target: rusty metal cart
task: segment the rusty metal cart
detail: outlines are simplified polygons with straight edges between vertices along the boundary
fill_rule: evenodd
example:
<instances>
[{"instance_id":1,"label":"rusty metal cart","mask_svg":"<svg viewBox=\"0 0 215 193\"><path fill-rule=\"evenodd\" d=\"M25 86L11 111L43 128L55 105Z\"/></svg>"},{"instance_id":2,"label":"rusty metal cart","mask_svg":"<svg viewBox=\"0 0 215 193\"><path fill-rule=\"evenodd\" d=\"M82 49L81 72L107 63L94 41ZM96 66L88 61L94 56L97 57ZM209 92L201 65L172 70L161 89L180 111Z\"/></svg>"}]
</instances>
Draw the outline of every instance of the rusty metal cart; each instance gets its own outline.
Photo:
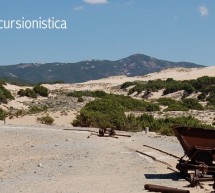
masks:
<instances>
[{"instance_id":1,"label":"rusty metal cart","mask_svg":"<svg viewBox=\"0 0 215 193\"><path fill-rule=\"evenodd\" d=\"M180 173L184 175L189 182L192 187L197 186L200 182L209 181L214 181L213 187L215 190L215 130L209 129L197 128L191 127L177 126L173 126L173 130L183 149L185 154L179 161L176 167L180 172Z\"/></svg>"}]
</instances>

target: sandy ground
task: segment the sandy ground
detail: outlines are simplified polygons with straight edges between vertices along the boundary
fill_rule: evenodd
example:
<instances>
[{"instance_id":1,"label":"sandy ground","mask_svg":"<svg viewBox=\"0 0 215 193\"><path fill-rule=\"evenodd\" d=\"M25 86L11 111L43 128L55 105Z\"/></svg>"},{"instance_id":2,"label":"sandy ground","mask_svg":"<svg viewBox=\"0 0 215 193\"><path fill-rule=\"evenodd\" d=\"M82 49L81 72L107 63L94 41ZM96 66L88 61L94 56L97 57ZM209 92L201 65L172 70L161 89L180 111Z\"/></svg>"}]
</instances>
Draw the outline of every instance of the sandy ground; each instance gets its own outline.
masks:
<instances>
[{"instance_id":1,"label":"sandy ground","mask_svg":"<svg viewBox=\"0 0 215 193\"><path fill-rule=\"evenodd\" d=\"M16 118L16 117L12 119L6 118L6 124L15 125L27 125L31 126L36 125L41 125L37 122L37 118L48 114L50 116L54 119L54 121L53 125L56 126L62 126L66 127L71 126L71 122L75 119L77 112L78 111L74 111L70 110L72 111L68 111L66 115L63 114L62 115L60 111L45 113L47 112L37 113L39 114L25 115L26 116ZM4 122L2 121L0 121L0 124L4 124Z\"/></svg>"},{"instance_id":2,"label":"sandy ground","mask_svg":"<svg viewBox=\"0 0 215 193\"><path fill-rule=\"evenodd\" d=\"M172 137L159 136L153 133L146 134L142 132L140 133L133 133L131 138L121 137L117 139L113 138L101 138L86 132L68 131L64 130L60 127L34 126L22 126L0 125L0 192L3 193L67 193L110 193L114 192L123 193L138 193L147 192L144 188L145 183L149 183L179 188L188 189L193 193L208 192L213 189L205 184L203 188L188 188L189 183L180 177L178 173L173 171L177 162L178 161L174 158L143 146L145 144L162 149L179 156L183 156L183 151L176 138ZM144 152L170 164L173 170L169 169L164 164L157 162L146 156L143 156L135 152L137 150Z\"/></svg>"}]
</instances>

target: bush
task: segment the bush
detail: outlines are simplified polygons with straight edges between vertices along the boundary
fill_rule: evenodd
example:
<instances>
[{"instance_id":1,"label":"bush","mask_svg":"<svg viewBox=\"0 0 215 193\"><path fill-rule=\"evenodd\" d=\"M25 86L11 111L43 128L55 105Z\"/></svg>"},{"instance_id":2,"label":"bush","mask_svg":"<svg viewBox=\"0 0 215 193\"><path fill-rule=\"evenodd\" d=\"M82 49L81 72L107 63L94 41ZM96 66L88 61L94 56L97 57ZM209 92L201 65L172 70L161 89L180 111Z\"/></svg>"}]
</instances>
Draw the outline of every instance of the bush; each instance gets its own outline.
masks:
<instances>
[{"instance_id":1,"label":"bush","mask_svg":"<svg viewBox=\"0 0 215 193\"><path fill-rule=\"evenodd\" d=\"M183 103L188 107L186 108L197 110L204 110L204 107L199 103L198 102L196 99L188 98L190 99L183 99Z\"/></svg>"},{"instance_id":2,"label":"bush","mask_svg":"<svg viewBox=\"0 0 215 193\"><path fill-rule=\"evenodd\" d=\"M79 97L77 101L78 102L84 102L84 99L81 97Z\"/></svg>"},{"instance_id":3,"label":"bush","mask_svg":"<svg viewBox=\"0 0 215 193\"><path fill-rule=\"evenodd\" d=\"M43 97L48 97L48 89L45 87L41 85L36 85L33 89L36 94L38 94Z\"/></svg>"},{"instance_id":4,"label":"bush","mask_svg":"<svg viewBox=\"0 0 215 193\"><path fill-rule=\"evenodd\" d=\"M7 104L7 99L3 92L0 90L0 104L3 103Z\"/></svg>"},{"instance_id":5,"label":"bush","mask_svg":"<svg viewBox=\"0 0 215 193\"><path fill-rule=\"evenodd\" d=\"M147 111L160 111L160 108L158 104L152 103L148 103L145 109Z\"/></svg>"},{"instance_id":6,"label":"bush","mask_svg":"<svg viewBox=\"0 0 215 193\"><path fill-rule=\"evenodd\" d=\"M116 101L122 105L122 106L125 107L126 112L127 111L133 110L138 111L145 111L145 110L147 103L143 101L136 99L135 99L131 97L122 95L117 95L111 94L109 95L108 95L103 98L108 99L115 101Z\"/></svg>"},{"instance_id":7,"label":"bush","mask_svg":"<svg viewBox=\"0 0 215 193\"><path fill-rule=\"evenodd\" d=\"M18 95L22 97L25 96L26 96L26 90L22 89L20 89L17 93Z\"/></svg>"},{"instance_id":8,"label":"bush","mask_svg":"<svg viewBox=\"0 0 215 193\"><path fill-rule=\"evenodd\" d=\"M183 103L179 102L174 104L167 106L169 107L164 110L165 111L188 111L189 110Z\"/></svg>"},{"instance_id":9,"label":"bush","mask_svg":"<svg viewBox=\"0 0 215 193\"><path fill-rule=\"evenodd\" d=\"M116 101L115 101L108 99L99 99L89 103L80 111L80 115L78 115L71 125L75 126L92 127L107 128L111 128L121 130L123 129L126 117L125 116L124 112L124 108L121 104Z\"/></svg>"},{"instance_id":10,"label":"bush","mask_svg":"<svg viewBox=\"0 0 215 193\"><path fill-rule=\"evenodd\" d=\"M33 92L35 91L29 88L26 88L25 92L26 90L26 96L32 98L37 98L37 96L35 92Z\"/></svg>"},{"instance_id":11,"label":"bush","mask_svg":"<svg viewBox=\"0 0 215 193\"><path fill-rule=\"evenodd\" d=\"M159 119L155 120L154 118L149 121L147 126L150 127L150 130L153 131L166 135L173 135L173 132L171 128L174 125L186 126L195 127L211 127L211 126L203 124L197 119L190 116L186 117L184 116L180 116L182 117L170 118Z\"/></svg>"},{"instance_id":12,"label":"bush","mask_svg":"<svg viewBox=\"0 0 215 193\"><path fill-rule=\"evenodd\" d=\"M14 98L9 90L7 90L4 86L0 84L0 104L3 103L7 103L7 99L13 100Z\"/></svg>"},{"instance_id":13,"label":"bush","mask_svg":"<svg viewBox=\"0 0 215 193\"><path fill-rule=\"evenodd\" d=\"M96 97L101 98L107 95L107 93L103 91L98 90L96 91L78 91L70 92L66 95L69 96L75 97L77 98L85 96L92 97Z\"/></svg>"},{"instance_id":14,"label":"bush","mask_svg":"<svg viewBox=\"0 0 215 193\"><path fill-rule=\"evenodd\" d=\"M0 109L0 120L4 120L6 116L6 112L1 108Z\"/></svg>"},{"instance_id":15,"label":"bush","mask_svg":"<svg viewBox=\"0 0 215 193\"><path fill-rule=\"evenodd\" d=\"M123 128L123 130L128 131L136 132L144 130L142 128L142 124L140 120L135 117L135 115L131 114L129 114L126 118L125 124Z\"/></svg>"},{"instance_id":16,"label":"bush","mask_svg":"<svg viewBox=\"0 0 215 193\"><path fill-rule=\"evenodd\" d=\"M48 115L40 117L39 118L38 116L37 121L43 124L52 125L54 121L54 119Z\"/></svg>"},{"instance_id":17,"label":"bush","mask_svg":"<svg viewBox=\"0 0 215 193\"><path fill-rule=\"evenodd\" d=\"M45 111L47 111L48 107L45 105L41 107L35 106L31 106L29 110L29 113L32 114L39 113Z\"/></svg>"},{"instance_id":18,"label":"bush","mask_svg":"<svg viewBox=\"0 0 215 193\"><path fill-rule=\"evenodd\" d=\"M120 89L125 89L129 87L137 84L137 82L127 82L123 83L120 87Z\"/></svg>"},{"instance_id":19,"label":"bush","mask_svg":"<svg viewBox=\"0 0 215 193\"><path fill-rule=\"evenodd\" d=\"M179 101L173 100L175 99L167 98L161 98L157 100L160 105L164 105L169 107L164 110L166 111L187 111L188 109L188 107L183 103Z\"/></svg>"}]
</instances>

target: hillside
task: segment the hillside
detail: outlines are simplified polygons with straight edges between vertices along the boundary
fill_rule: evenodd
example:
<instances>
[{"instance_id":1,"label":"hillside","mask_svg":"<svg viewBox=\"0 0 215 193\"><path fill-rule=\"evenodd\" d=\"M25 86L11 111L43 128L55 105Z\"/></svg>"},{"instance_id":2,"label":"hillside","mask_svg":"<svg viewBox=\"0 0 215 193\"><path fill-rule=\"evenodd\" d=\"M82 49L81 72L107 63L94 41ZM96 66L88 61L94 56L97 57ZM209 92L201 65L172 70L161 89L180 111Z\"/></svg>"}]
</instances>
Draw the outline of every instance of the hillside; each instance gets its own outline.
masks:
<instances>
[{"instance_id":1,"label":"hillside","mask_svg":"<svg viewBox=\"0 0 215 193\"><path fill-rule=\"evenodd\" d=\"M104 60L91 60L83 61L75 63L46 63L42 64L38 63L26 63L14 65L4 66L0 66L0 77L6 79L11 79L15 82L17 80L24 82L28 81L36 83L40 82L44 82L63 81L66 83L74 83L83 82L91 80L96 80L113 76L117 76L122 75L131 77L136 76L141 76L145 75L149 73L157 72L161 70L169 68L182 67L186 68L203 67L202 65L186 62L173 62L162 60L157 59L152 57L141 54L136 54L126 58L114 61Z\"/></svg>"}]
</instances>

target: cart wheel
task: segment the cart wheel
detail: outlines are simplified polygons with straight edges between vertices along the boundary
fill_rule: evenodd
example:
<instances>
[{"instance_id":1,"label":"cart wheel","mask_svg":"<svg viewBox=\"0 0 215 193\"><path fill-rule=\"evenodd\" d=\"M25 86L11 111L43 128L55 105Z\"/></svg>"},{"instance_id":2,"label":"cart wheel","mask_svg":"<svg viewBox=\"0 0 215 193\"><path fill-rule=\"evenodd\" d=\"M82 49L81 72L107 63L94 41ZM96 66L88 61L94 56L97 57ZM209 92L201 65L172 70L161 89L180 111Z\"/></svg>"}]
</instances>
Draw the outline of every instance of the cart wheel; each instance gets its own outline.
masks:
<instances>
[{"instance_id":1,"label":"cart wheel","mask_svg":"<svg viewBox=\"0 0 215 193\"><path fill-rule=\"evenodd\" d=\"M198 181L196 179L195 173L190 173L190 180L189 178L190 186L193 187L194 187L198 185Z\"/></svg>"},{"instance_id":2,"label":"cart wheel","mask_svg":"<svg viewBox=\"0 0 215 193\"><path fill-rule=\"evenodd\" d=\"M187 178L188 174L188 170L179 163L176 165L176 168L181 172L179 173L183 176L186 176Z\"/></svg>"},{"instance_id":3,"label":"cart wheel","mask_svg":"<svg viewBox=\"0 0 215 193\"><path fill-rule=\"evenodd\" d=\"M99 136L104 136L105 130L101 128L99 130Z\"/></svg>"}]
</instances>

